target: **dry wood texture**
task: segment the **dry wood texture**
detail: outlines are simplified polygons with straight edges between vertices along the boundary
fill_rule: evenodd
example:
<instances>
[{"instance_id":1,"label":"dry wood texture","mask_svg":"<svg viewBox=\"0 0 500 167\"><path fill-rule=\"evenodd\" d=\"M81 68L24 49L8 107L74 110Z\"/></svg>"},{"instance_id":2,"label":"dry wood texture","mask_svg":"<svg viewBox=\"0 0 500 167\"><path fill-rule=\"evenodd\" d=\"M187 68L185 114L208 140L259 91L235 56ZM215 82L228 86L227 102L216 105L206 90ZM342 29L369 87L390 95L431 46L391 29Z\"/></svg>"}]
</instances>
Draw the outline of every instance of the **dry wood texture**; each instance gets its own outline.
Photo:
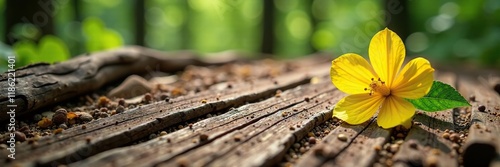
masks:
<instances>
[{"instance_id":1,"label":"dry wood texture","mask_svg":"<svg viewBox=\"0 0 500 167\"><path fill-rule=\"evenodd\" d=\"M143 73L150 69L172 72L181 70L189 65L205 65L226 63L234 60L234 57L228 56L222 59L212 60L201 60L192 52L186 51L171 53L165 53L137 46L108 51L95 53L92 56L82 55L68 61L52 65L46 64L36 64L16 70L16 92L15 103L10 103L6 94L0 94L0 105L5 106L8 104L17 105L18 116L34 110L60 102L98 89L105 84L130 75ZM7 113L7 108L0 109L0 121L4 121L8 118ZM0 85L7 85L7 73L0 74Z\"/></svg>"},{"instance_id":2,"label":"dry wood texture","mask_svg":"<svg viewBox=\"0 0 500 167\"><path fill-rule=\"evenodd\" d=\"M460 81L460 86L464 88L462 92L467 95L476 97L472 103L471 112L471 124L469 132L469 136L465 144L464 153L464 166L487 166L492 165L495 163L500 163L500 98L498 94L492 91L487 83L481 82L470 77L462 77ZM480 105L484 107L484 109L480 109Z\"/></svg>"},{"instance_id":3,"label":"dry wood texture","mask_svg":"<svg viewBox=\"0 0 500 167\"><path fill-rule=\"evenodd\" d=\"M376 117L360 125L351 125L332 119L332 108L345 95L331 84L329 75L330 61L325 59L309 58L295 61L294 65L285 67L283 61L278 62L285 68L292 68L273 76L267 76L268 69L258 69L253 71L267 77L237 80L230 82L226 80L214 81L205 89L173 98L129 109L124 112L89 122L85 124L71 127L58 134L45 136L35 142L20 142L16 148L16 158L13 162L2 160L0 166L134 166L274 166L281 165L308 166L428 166L485 166L498 163L500 140L499 116L500 97L492 88L476 79L452 72L437 72L436 79L457 87L465 97L475 94L475 99L470 102L474 106L432 113L417 112L413 120L413 125L408 131L400 128L384 129L377 126ZM137 47L132 47L101 53L95 56L81 57L54 65L37 65L18 70L19 93L19 105L28 113L50 104L56 104L62 100L98 89L105 84L145 70L144 66L159 67L161 71L174 71L181 70L188 65L201 65L216 64L232 60L204 61L192 58L193 54L188 52L177 53L191 56L181 58L163 57L164 53ZM321 135L312 132L329 120L337 123ZM183 126L157 137L149 136L187 122L193 122L187 126ZM208 75L217 78L206 67L199 67L199 78ZM188 87L197 87L199 83L187 83ZM307 145L299 143L305 140L309 141ZM1 103L5 103L5 97L1 96ZM4 119L6 115L0 115L0 119ZM3 74L1 83L6 79Z\"/></svg>"},{"instance_id":4,"label":"dry wood texture","mask_svg":"<svg viewBox=\"0 0 500 167\"><path fill-rule=\"evenodd\" d=\"M65 164L82 159L97 153L126 144L147 136L152 133L172 125L201 116L210 112L217 111L231 107L236 106L274 95L279 90L286 90L308 82L314 76L323 76L328 74L328 63L324 64L320 64L311 68L302 70L300 73L287 74L274 78L279 82L269 79L233 84L234 89L227 89L227 86L217 86L210 90L189 96L184 96L166 102L164 101L136 108L131 110L107 119L100 119L86 124L86 128L77 127L69 129L56 136L39 140L36 148L26 143L21 144L18 148L18 152L17 159L24 164L54 165L61 164Z\"/></svg>"}]
</instances>

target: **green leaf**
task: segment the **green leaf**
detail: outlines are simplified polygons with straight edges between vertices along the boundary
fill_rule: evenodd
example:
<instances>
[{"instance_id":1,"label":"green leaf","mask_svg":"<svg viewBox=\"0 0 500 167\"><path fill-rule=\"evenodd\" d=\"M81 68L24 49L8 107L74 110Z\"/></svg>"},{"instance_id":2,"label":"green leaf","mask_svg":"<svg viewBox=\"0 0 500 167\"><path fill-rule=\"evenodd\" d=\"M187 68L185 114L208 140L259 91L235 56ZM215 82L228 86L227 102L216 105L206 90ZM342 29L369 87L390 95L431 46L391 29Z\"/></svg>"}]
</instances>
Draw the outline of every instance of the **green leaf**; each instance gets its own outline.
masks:
<instances>
[{"instance_id":1,"label":"green leaf","mask_svg":"<svg viewBox=\"0 0 500 167\"><path fill-rule=\"evenodd\" d=\"M46 62L50 63L59 62L69 59L70 55L69 51L67 47L63 41L57 37L52 35L48 35L43 37L40 41L39 50L39 54L37 58L36 62Z\"/></svg>"},{"instance_id":2,"label":"green leaf","mask_svg":"<svg viewBox=\"0 0 500 167\"><path fill-rule=\"evenodd\" d=\"M466 106L470 106L466 99L457 92L454 88L447 84L443 83L439 81L434 81L432 86L428 94L421 98L417 99L406 99L410 102L418 109L429 112L441 111L443 110Z\"/></svg>"}]
</instances>

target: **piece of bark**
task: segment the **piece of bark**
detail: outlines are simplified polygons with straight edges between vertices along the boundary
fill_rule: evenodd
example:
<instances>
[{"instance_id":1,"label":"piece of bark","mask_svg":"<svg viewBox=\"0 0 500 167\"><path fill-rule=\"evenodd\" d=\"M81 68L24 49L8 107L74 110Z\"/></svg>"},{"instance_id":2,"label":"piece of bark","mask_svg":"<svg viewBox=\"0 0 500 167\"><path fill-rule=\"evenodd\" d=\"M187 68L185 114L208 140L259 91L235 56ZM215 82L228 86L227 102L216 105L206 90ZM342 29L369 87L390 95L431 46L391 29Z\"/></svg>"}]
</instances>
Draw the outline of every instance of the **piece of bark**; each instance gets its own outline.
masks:
<instances>
[{"instance_id":1,"label":"piece of bark","mask_svg":"<svg viewBox=\"0 0 500 167\"><path fill-rule=\"evenodd\" d=\"M498 157L500 157L500 119L499 115L500 111L500 96L486 83L482 83L471 77L461 77L459 83L463 89L461 89L463 93L469 96L475 96L475 100L470 102L471 104L471 119L468 137L464 146L463 159L463 163L465 167L474 166L490 166L496 163L498 164L500 160ZM478 106L484 106L484 110L480 111Z\"/></svg>"},{"instance_id":2,"label":"piece of bark","mask_svg":"<svg viewBox=\"0 0 500 167\"><path fill-rule=\"evenodd\" d=\"M111 117L100 119L87 123L85 129L78 127L68 129L53 137L45 137L37 141L38 146L34 148L29 143L21 143L16 149L16 162L28 165L32 164L49 165L65 164L80 160L87 157L109 149L115 148L147 136L150 134L175 124L204 115L208 113L258 100L275 94L277 90L286 90L308 82L314 76L323 76L328 74L329 63L324 63L326 64L313 66L300 72L290 73L279 76L275 78L280 83L274 83L273 80L267 78L250 82L242 82L238 84L234 84L233 89L213 89L188 96L183 96L173 99L168 102L163 101L135 108L123 113L115 115Z\"/></svg>"},{"instance_id":3,"label":"piece of bark","mask_svg":"<svg viewBox=\"0 0 500 167\"><path fill-rule=\"evenodd\" d=\"M93 53L89 55L81 55L67 61L51 65L44 63L30 65L16 70L16 95L14 99L15 103L10 103L6 93L0 95L0 106L17 105L15 113L19 116L40 108L56 104L69 99L98 89L105 84L112 82L130 75L144 73L151 69L169 72L179 71L190 65L206 65L227 63L236 59L230 58L206 60L198 59L195 53L188 51L183 51L167 53L137 46L131 46L113 50ZM0 108L0 121L8 120L7 107ZM0 85L7 85L8 78L7 73L0 74Z\"/></svg>"},{"instance_id":4,"label":"piece of bark","mask_svg":"<svg viewBox=\"0 0 500 167\"><path fill-rule=\"evenodd\" d=\"M446 129L450 130L454 130L453 113L452 109L444 111L436 112L427 112L415 115L414 122L420 123L413 125L400 148L393 158L394 166L397 167L420 166L432 166L432 164L436 166L458 166L458 153L453 148L453 142L442 137L442 135ZM448 73L438 73L436 79L451 85L456 85L456 78L454 74Z\"/></svg>"}]
</instances>

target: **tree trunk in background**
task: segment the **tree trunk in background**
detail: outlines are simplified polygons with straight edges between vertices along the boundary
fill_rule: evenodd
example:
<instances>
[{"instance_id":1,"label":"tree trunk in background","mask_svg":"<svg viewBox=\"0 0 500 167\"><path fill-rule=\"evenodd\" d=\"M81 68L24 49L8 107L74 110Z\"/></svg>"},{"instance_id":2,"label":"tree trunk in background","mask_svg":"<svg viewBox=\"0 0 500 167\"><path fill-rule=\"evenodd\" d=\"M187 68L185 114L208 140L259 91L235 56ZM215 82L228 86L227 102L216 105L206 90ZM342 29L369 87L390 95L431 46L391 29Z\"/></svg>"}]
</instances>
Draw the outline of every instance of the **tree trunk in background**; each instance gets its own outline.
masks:
<instances>
[{"instance_id":1,"label":"tree trunk in background","mask_svg":"<svg viewBox=\"0 0 500 167\"><path fill-rule=\"evenodd\" d=\"M43 36L49 34L54 34L53 20L52 16L53 16L54 7L51 0L6 0L5 17L5 27L6 25L5 34L5 40L7 44L11 45L21 39L13 32L15 24L22 23L30 23L34 25L39 29L40 33L36 38L35 41L37 41ZM25 32L30 33L28 29L22 29L21 32Z\"/></svg>"},{"instance_id":2,"label":"tree trunk in background","mask_svg":"<svg viewBox=\"0 0 500 167\"><path fill-rule=\"evenodd\" d=\"M308 39L309 41L309 50L313 53L318 52L318 50L313 46L312 39L313 35L316 30L316 27L318 23L318 19L315 18L313 14L313 6L314 0L308 0L310 1L306 1L306 9L305 11L308 15L310 20L311 26L311 31Z\"/></svg>"},{"instance_id":3,"label":"tree trunk in background","mask_svg":"<svg viewBox=\"0 0 500 167\"><path fill-rule=\"evenodd\" d=\"M273 53L274 33L274 5L272 0L263 0L263 10L262 29L261 48L261 52L264 53L272 54Z\"/></svg>"},{"instance_id":4,"label":"tree trunk in background","mask_svg":"<svg viewBox=\"0 0 500 167\"><path fill-rule=\"evenodd\" d=\"M411 22L410 22L408 4L406 0L385 0L383 6L387 15L388 19L386 18L387 23L386 24L387 27L398 34L401 38L404 41L410 34L410 29L409 29Z\"/></svg>"},{"instance_id":5,"label":"tree trunk in background","mask_svg":"<svg viewBox=\"0 0 500 167\"><path fill-rule=\"evenodd\" d=\"M182 35L182 39L180 39L181 45L181 49L190 49L189 43L190 35L189 27L190 25L190 13L192 12L191 9L188 4L187 0L181 0L179 4L178 4L181 9L183 9L184 13L183 12L184 18L184 22L182 26L183 27L180 31L180 32Z\"/></svg>"},{"instance_id":6,"label":"tree trunk in background","mask_svg":"<svg viewBox=\"0 0 500 167\"><path fill-rule=\"evenodd\" d=\"M135 21L135 41L136 45L144 46L145 32L145 2L142 0L136 0L134 3Z\"/></svg>"}]
</instances>

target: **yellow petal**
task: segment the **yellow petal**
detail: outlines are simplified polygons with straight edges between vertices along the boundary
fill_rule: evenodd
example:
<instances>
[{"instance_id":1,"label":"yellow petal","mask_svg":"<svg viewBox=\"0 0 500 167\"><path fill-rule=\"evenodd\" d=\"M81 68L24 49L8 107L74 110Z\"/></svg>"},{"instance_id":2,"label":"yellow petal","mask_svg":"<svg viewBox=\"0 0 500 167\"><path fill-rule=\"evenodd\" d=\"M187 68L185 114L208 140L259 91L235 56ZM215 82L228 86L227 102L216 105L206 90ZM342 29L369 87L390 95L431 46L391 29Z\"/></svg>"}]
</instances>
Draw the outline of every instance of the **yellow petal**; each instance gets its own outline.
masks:
<instances>
[{"instance_id":1,"label":"yellow petal","mask_svg":"<svg viewBox=\"0 0 500 167\"><path fill-rule=\"evenodd\" d=\"M376 76L373 70L370 66L368 62L362 57L356 54L351 53L347 53L339 57L332 61L331 72L331 79L334 85L340 90L348 94L370 93L363 89L368 88L371 81L371 78L375 78Z\"/></svg>"},{"instance_id":2,"label":"yellow petal","mask_svg":"<svg viewBox=\"0 0 500 167\"><path fill-rule=\"evenodd\" d=\"M394 77L395 77L400 69L405 57L405 47L402 41L398 35L389 29L385 28L385 29L377 33L372 39L369 46L369 53L370 61L373 67L373 68L383 82L384 81L389 87L392 85Z\"/></svg>"},{"instance_id":3,"label":"yellow petal","mask_svg":"<svg viewBox=\"0 0 500 167\"><path fill-rule=\"evenodd\" d=\"M427 94L431 87L434 79L433 74L434 74L434 70L426 59L422 58L415 58L408 63L401 71L396 78L396 79L391 90L392 95L400 97L410 99L416 99L422 97Z\"/></svg>"},{"instance_id":4,"label":"yellow petal","mask_svg":"<svg viewBox=\"0 0 500 167\"><path fill-rule=\"evenodd\" d=\"M338 118L350 124L360 124L370 119L377 111L384 100L383 96L376 95L362 94L356 94L354 95L350 95L340 100L335 107L333 112L333 116Z\"/></svg>"},{"instance_id":5,"label":"yellow petal","mask_svg":"<svg viewBox=\"0 0 500 167\"><path fill-rule=\"evenodd\" d=\"M377 122L379 126L383 127L384 128L390 128L395 127L395 126L404 124L407 121L414 115L415 111L415 109L413 105L409 102L401 98L393 96L388 96L382 105L382 106L378 114Z\"/></svg>"}]
</instances>

